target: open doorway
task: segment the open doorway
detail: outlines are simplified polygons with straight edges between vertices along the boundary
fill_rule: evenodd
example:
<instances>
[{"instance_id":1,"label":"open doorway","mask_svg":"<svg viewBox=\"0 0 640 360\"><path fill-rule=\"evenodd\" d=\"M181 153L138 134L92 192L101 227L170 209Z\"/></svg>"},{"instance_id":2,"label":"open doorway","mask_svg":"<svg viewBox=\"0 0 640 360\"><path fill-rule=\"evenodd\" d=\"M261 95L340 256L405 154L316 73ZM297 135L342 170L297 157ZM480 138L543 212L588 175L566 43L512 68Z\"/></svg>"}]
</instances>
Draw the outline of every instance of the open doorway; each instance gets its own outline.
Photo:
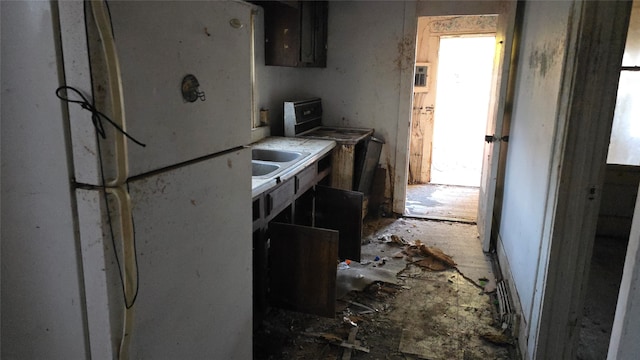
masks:
<instances>
[{"instance_id":1,"label":"open doorway","mask_svg":"<svg viewBox=\"0 0 640 360\"><path fill-rule=\"evenodd\" d=\"M418 33L409 165L409 176L405 204L405 216L475 223L477 218L479 187L481 179L482 159L493 75L497 16L487 15L444 17L421 17L418 21Z\"/></svg>"},{"instance_id":2,"label":"open doorway","mask_svg":"<svg viewBox=\"0 0 640 360\"><path fill-rule=\"evenodd\" d=\"M639 215L634 213L640 179L640 127L637 121L640 116L640 71L640 2L634 1L632 9L618 87L616 104L608 153L605 178L589 274L589 279L579 334L578 358L583 360L602 359L607 357L618 301L627 251L629 244L633 218Z\"/></svg>"},{"instance_id":3,"label":"open doorway","mask_svg":"<svg viewBox=\"0 0 640 360\"><path fill-rule=\"evenodd\" d=\"M460 37L441 37L438 59L437 90L434 121L433 152L431 163L431 176L430 183L446 185L479 187L482 163L482 156L489 103L495 46L495 36L478 36L472 35Z\"/></svg>"}]
</instances>

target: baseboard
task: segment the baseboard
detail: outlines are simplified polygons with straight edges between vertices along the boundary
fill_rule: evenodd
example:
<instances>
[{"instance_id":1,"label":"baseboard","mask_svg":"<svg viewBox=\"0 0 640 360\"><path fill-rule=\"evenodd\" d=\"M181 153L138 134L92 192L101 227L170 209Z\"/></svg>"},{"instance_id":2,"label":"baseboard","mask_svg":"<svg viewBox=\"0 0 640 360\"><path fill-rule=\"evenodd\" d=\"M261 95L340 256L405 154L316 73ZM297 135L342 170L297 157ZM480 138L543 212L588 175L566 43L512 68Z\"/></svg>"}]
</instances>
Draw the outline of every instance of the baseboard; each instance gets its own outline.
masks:
<instances>
[{"instance_id":1,"label":"baseboard","mask_svg":"<svg viewBox=\"0 0 640 360\"><path fill-rule=\"evenodd\" d=\"M515 314L514 322L512 328L513 334L517 339L519 351L522 359L530 359L529 355L527 351L528 327L528 319L523 314L522 308L509 263L508 259L505 253L500 234L498 234L497 239L496 250L500 274L508 286L509 293L513 308L512 310Z\"/></svg>"}]
</instances>

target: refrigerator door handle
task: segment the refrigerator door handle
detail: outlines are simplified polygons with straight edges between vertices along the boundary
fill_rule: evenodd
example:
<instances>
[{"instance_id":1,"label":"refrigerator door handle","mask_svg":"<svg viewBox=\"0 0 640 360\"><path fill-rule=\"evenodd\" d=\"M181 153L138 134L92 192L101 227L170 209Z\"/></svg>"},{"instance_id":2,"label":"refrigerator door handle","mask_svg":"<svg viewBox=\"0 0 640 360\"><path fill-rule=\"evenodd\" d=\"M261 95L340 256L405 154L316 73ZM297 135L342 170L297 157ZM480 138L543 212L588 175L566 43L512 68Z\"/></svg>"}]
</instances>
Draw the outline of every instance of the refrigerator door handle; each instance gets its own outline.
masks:
<instances>
[{"instance_id":1,"label":"refrigerator door handle","mask_svg":"<svg viewBox=\"0 0 640 360\"><path fill-rule=\"evenodd\" d=\"M123 284L126 303L126 307L131 307L135 299L137 284L137 268L135 258L135 251L134 232L130 197L124 184L116 187L110 187L106 188L107 192L115 197L118 207L120 230L122 237L121 249L123 257L122 265Z\"/></svg>"},{"instance_id":2,"label":"refrigerator door handle","mask_svg":"<svg viewBox=\"0 0 640 360\"><path fill-rule=\"evenodd\" d=\"M109 93L111 100L111 104L112 120L126 133L124 103L120 68L109 14L104 1L90 1L92 12L98 31L100 37L107 70L107 81L109 85ZM127 145L124 134L115 133L115 139L116 175L115 179L109 181L105 186L117 186L126 182L128 175Z\"/></svg>"},{"instance_id":3,"label":"refrigerator door handle","mask_svg":"<svg viewBox=\"0 0 640 360\"><path fill-rule=\"evenodd\" d=\"M128 351L133 323L133 305L137 296L138 286L138 271L136 261L134 231L130 196L124 184L116 187L110 187L105 190L115 197L118 208L120 231L122 238L121 248L122 252L122 268L120 271L122 278L125 304L123 330L121 342L119 350L120 355L119 359L128 359Z\"/></svg>"},{"instance_id":4,"label":"refrigerator door handle","mask_svg":"<svg viewBox=\"0 0 640 360\"><path fill-rule=\"evenodd\" d=\"M105 184L107 191L115 196L119 207L120 221L122 239L123 265L120 271L122 277L125 305L122 337L119 348L119 359L128 360L131 335L133 324L133 305L137 296L138 280L132 215L130 198L125 186L128 175L127 144L124 134L115 134L115 153L116 175L114 179ZM111 23L105 1L91 1L91 8L101 41L106 65L109 89L111 100L113 121L122 129L123 133L126 132L124 106L120 68Z\"/></svg>"}]
</instances>

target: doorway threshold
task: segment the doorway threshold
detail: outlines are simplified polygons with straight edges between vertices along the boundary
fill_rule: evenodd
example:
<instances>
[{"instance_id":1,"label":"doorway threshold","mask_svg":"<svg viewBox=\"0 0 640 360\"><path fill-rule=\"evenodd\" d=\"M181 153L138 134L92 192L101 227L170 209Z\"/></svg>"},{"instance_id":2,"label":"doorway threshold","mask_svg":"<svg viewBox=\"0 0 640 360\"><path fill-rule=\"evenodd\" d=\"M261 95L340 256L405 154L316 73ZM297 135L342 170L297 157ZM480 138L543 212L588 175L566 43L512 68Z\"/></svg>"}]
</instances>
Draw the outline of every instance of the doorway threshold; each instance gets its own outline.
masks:
<instances>
[{"instance_id":1,"label":"doorway threshold","mask_svg":"<svg viewBox=\"0 0 640 360\"><path fill-rule=\"evenodd\" d=\"M473 224L477 222L478 199L479 195L479 188L472 187L432 184L407 185L407 196L404 215L405 217Z\"/></svg>"}]
</instances>

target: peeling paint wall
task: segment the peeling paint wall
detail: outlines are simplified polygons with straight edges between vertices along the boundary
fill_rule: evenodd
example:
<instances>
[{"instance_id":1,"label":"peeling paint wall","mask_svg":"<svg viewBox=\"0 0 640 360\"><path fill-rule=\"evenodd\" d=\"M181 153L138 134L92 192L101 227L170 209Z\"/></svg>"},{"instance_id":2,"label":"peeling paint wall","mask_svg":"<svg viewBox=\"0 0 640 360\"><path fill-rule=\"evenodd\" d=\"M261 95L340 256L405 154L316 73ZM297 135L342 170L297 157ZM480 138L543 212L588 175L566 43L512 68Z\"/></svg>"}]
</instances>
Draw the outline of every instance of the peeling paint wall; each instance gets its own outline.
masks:
<instances>
[{"instance_id":1,"label":"peeling paint wall","mask_svg":"<svg viewBox=\"0 0 640 360\"><path fill-rule=\"evenodd\" d=\"M405 37L404 32L404 22L405 2L355 2L331 2L329 10L329 42L327 68L312 72L307 79L309 85L318 93L323 94L325 116L325 123L332 126L369 127L375 129L375 135L385 141L380 158L380 164L387 169L388 177L385 188L385 198L390 199L394 175L395 153L399 107L401 103L400 92L402 71L413 68L415 36Z\"/></svg>"},{"instance_id":2,"label":"peeling paint wall","mask_svg":"<svg viewBox=\"0 0 640 360\"><path fill-rule=\"evenodd\" d=\"M502 13L503 1L487 0L471 0L459 1L437 0L417 0L417 12L419 16L440 16L451 15L455 16L464 15L494 14L498 14Z\"/></svg>"}]
</instances>

